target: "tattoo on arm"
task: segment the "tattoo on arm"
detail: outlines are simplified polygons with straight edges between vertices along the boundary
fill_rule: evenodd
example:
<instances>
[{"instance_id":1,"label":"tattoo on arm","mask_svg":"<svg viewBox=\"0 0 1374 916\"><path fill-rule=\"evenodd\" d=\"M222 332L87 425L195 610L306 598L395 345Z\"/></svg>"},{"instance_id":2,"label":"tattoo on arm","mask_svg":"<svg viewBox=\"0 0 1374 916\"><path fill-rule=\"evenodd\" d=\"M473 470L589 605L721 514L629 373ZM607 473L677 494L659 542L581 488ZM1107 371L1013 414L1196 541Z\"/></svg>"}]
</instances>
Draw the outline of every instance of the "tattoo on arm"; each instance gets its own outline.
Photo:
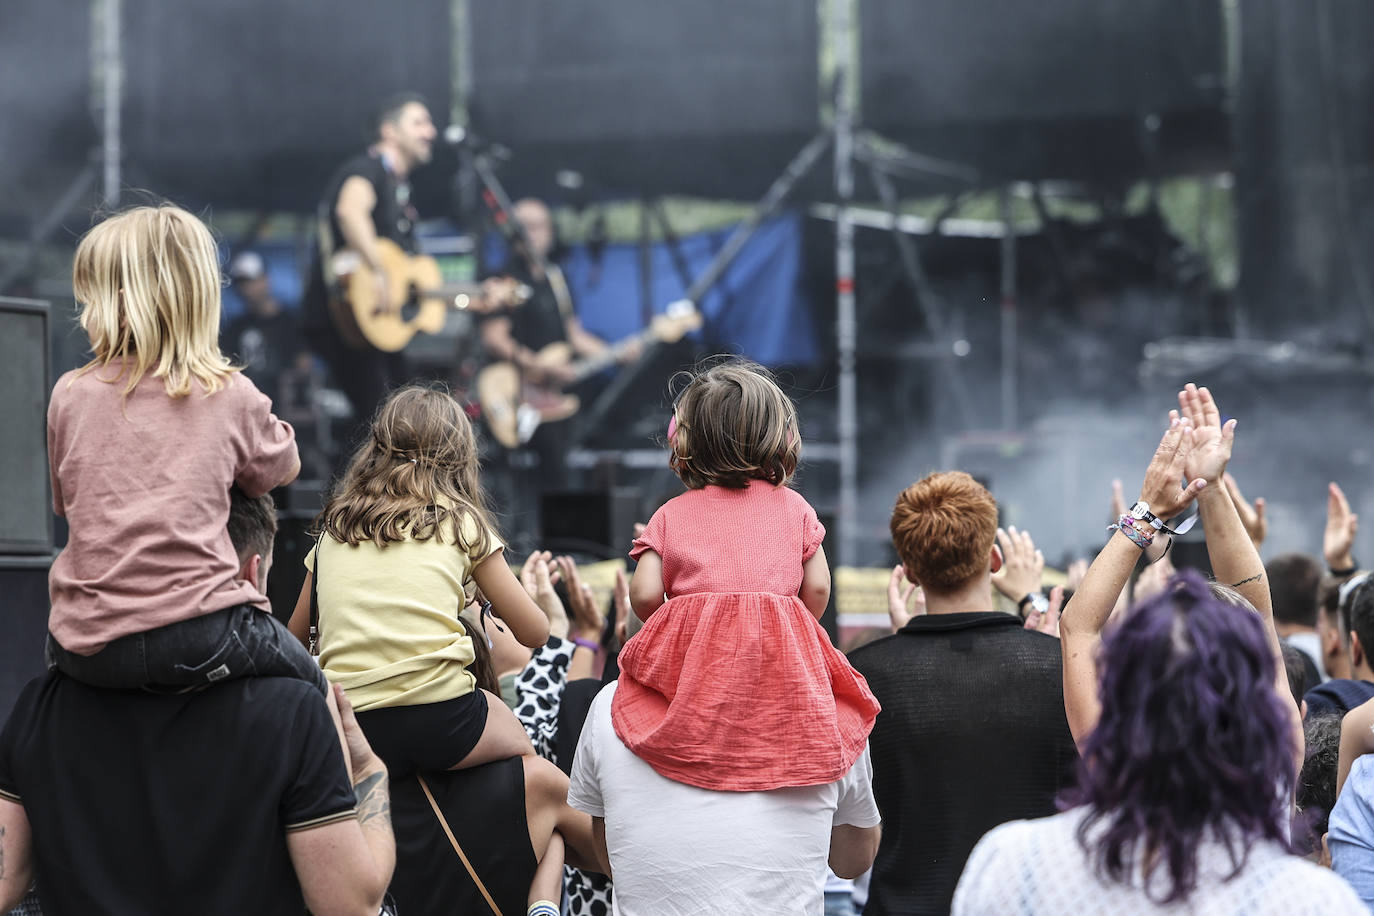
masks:
<instances>
[{"instance_id":1,"label":"tattoo on arm","mask_svg":"<svg viewBox=\"0 0 1374 916\"><path fill-rule=\"evenodd\" d=\"M1231 586L1234 588L1238 588L1247 584L1259 581L1262 577L1264 573L1260 573L1242 580Z\"/></svg>"},{"instance_id":2,"label":"tattoo on arm","mask_svg":"<svg viewBox=\"0 0 1374 916\"><path fill-rule=\"evenodd\" d=\"M357 817L360 824L366 826L373 821L380 821L379 826L391 829L391 809L386 772L378 772L368 777L354 787L357 798Z\"/></svg>"}]
</instances>

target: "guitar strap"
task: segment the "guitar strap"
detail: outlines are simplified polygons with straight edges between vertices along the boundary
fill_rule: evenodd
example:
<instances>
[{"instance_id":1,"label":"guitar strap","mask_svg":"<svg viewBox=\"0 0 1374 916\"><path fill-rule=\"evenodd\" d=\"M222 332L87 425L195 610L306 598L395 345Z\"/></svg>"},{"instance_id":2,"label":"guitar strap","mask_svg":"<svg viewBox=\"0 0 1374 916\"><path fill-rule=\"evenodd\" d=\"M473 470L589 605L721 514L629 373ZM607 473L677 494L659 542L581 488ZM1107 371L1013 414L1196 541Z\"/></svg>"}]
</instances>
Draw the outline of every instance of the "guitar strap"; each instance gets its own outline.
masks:
<instances>
[{"instance_id":1,"label":"guitar strap","mask_svg":"<svg viewBox=\"0 0 1374 916\"><path fill-rule=\"evenodd\" d=\"M557 265L550 261L545 264L545 273L555 297L564 326L574 316L573 306L569 289L562 271Z\"/></svg>"}]
</instances>

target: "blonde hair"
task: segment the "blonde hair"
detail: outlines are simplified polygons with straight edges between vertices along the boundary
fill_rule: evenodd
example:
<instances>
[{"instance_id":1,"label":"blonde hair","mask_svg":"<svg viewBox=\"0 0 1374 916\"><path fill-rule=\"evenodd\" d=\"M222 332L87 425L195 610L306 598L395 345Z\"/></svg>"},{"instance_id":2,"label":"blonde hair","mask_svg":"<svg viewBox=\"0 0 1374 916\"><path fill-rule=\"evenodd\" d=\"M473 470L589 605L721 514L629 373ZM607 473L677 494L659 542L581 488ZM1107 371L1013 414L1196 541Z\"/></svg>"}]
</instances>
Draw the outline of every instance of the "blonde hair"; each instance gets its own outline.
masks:
<instances>
[{"instance_id":1,"label":"blonde hair","mask_svg":"<svg viewBox=\"0 0 1374 916\"><path fill-rule=\"evenodd\" d=\"M355 545L369 540L381 548L392 541L443 539L443 529L450 526L459 545L473 556L486 556L495 530L480 484L477 444L472 427L461 405L444 388L410 384L391 394L378 410L369 436L358 446L343 477L320 517L320 530L340 542ZM471 520L476 530L468 544L464 542L471 530L465 524Z\"/></svg>"},{"instance_id":2,"label":"blonde hair","mask_svg":"<svg viewBox=\"0 0 1374 916\"><path fill-rule=\"evenodd\" d=\"M713 485L737 489L746 487L751 479L761 479L782 487L792 480L800 460L801 444L794 405L765 368L747 360L733 358L683 374L690 379L678 396L674 409L676 430L670 443L670 466L690 489Z\"/></svg>"},{"instance_id":3,"label":"blonde hair","mask_svg":"<svg viewBox=\"0 0 1374 916\"><path fill-rule=\"evenodd\" d=\"M221 302L221 286L218 248L208 228L192 214L171 204L136 207L114 215L90 229L79 242L73 265L73 289L76 300L84 305L79 320L90 341L94 358L81 369L81 373L122 360L119 374L104 381L115 382L127 375L124 394L131 393L146 373L163 380L167 395L175 399L189 395L195 380L207 395L220 389L237 369L218 349Z\"/></svg>"}]
</instances>

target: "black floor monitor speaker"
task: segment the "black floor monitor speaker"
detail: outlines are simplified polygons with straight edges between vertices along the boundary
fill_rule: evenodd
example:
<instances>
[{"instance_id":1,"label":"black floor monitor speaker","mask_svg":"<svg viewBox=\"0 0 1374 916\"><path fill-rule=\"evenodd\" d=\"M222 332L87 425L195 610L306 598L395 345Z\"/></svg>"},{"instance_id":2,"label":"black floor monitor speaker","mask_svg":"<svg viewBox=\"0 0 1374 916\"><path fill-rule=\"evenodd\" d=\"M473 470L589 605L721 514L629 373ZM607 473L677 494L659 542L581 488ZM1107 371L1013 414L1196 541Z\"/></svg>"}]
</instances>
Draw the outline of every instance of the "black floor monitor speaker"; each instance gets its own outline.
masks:
<instances>
[{"instance_id":1,"label":"black floor monitor speaker","mask_svg":"<svg viewBox=\"0 0 1374 916\"><path fill-rule=\"evenodd\" d=\"M623 557L628 553L633 537L634 522L648 520L640 517L641 501L638 489L614 487L608 489L545 493L540 500L541 530L540 546L556 552L579 552L609 559Z\"/></svg>"}]
</instances>

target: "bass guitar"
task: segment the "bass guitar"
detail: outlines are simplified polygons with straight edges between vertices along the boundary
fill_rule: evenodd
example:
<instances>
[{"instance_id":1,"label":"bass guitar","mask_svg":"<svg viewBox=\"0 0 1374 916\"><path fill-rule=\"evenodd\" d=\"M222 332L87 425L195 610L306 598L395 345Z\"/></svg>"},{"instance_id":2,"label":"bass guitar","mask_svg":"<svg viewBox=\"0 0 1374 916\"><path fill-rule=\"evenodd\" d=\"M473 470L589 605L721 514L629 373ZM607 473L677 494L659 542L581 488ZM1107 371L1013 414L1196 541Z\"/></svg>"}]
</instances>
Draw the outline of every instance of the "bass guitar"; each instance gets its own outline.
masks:
<instances>
[{"instance_id":1,"label":"bass guitar","mask_svg":"<svg viewBox=\"0 0 1374 916\"><path fill-rule=\"evenodd\" d=\"M342 336L355 347L370 347L389 353L403 349L417 333L439 334L451 309L485 312L520 304L530 297L530 288L512 279L493 279L481 284L444 284L438 262L428 255L409 255L393 241L379 238L376 243L381 269L386 281L385 297L379 287L376 271L353 249L341 249L330 260L330 269L335 281L329 307Z\"/></svg>"},{"instance_id":2,"label":"bass guitar","mask_svg":"<svg viewBox=\"0 0 1374 916\"><path fill-rule=\"evenodd\" d=\"M580 398L563 390L584 380L619 362L634 347L657 342L672 343L701 326L701 316L690 302L683 301L669 306L667 312L654 318L649 327L608 347L597 355L576 360L569 344L562 342L550 344L537 353L537 364L544 369L567 368L561 375L568 380L559 385L537 383L525 378L515 363L505 361L493 363L480 370L475 381L476 395L493 438L506 448L513 449L529 441L540 425L567 419L577 413L581 406Z\"/></svg>"}]
</instances>

